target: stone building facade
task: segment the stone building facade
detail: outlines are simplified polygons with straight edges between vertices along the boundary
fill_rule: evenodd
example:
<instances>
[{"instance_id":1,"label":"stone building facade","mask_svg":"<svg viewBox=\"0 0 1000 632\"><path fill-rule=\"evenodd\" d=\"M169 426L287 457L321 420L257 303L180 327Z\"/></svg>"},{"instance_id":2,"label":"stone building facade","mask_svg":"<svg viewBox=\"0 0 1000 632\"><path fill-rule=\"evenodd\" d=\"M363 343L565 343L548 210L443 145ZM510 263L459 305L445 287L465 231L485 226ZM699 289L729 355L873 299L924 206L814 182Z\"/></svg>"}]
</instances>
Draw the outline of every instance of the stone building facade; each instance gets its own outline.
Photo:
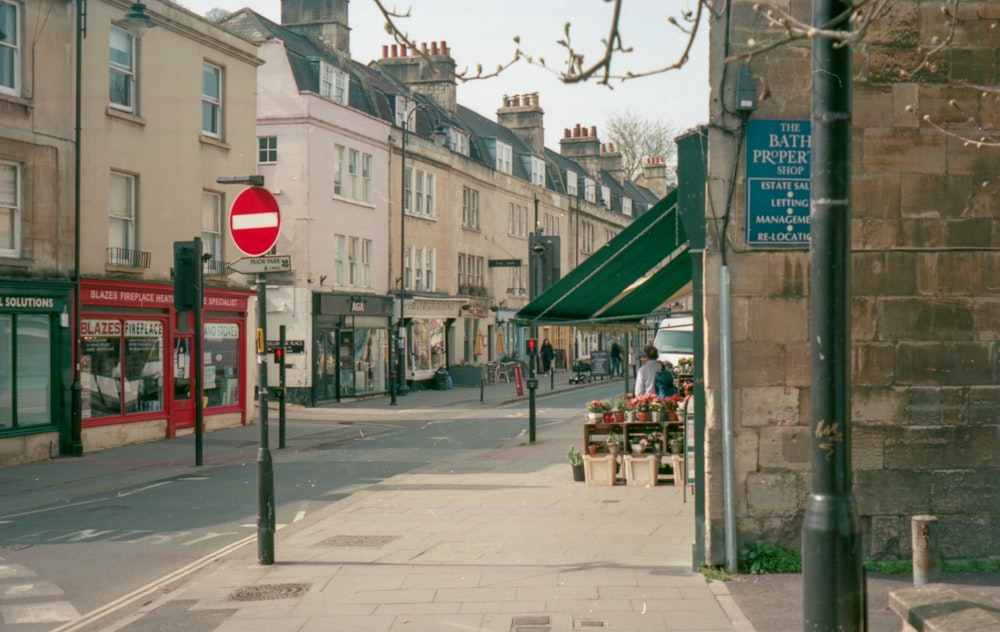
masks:
<instances>
[{"instance_id":1,"label":"stone building facade","mask_svg":"<svg viewBox=\"0 0 1000 632\"><path fill-rule=\"evenodd\" d=\"M911 516L927 513L939 517L942 553L947 558L975 558L1000 555L1000 462L995 458L1000 449L1000 289L993 279L1000 264L1000 180L996 166L997 149L976 142L1000 123L1000 96L997 92L998 9L989 2L900 1L872 22L853 50L853 122L850 269L839 271L850 278L850 448L854 496L860 521L865 559L909 559ZM755 121L810 122L810 51L808 40L783 44L778 50L731 64L723 60L746 51L751 38L762 45L783 37L748 0L729 4L729 14L711 26L711 121L708 130L707 244L704 271L706 424L706 548L709 563L724 562L723 394L720 388L720 269L729 270L736 520L739 546L755 540L798 548L811 472L809 302L809 247L755 243L750 227L757 197L749 173ZM748 80L758 102L753 110L741 110L737 92ZM799 21L810 23L809 4L785 3Z\"/></svg>"}]
</instances>

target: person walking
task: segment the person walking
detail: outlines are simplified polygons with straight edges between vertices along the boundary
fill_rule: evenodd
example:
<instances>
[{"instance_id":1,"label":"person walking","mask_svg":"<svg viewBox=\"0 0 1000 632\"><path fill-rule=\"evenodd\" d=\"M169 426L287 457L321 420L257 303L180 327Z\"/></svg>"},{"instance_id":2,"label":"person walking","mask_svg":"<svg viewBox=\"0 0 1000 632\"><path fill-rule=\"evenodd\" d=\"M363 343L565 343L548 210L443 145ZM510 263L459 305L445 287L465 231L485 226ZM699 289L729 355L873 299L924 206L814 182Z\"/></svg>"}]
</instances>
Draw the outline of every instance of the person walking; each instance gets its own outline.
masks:
<instances>
[{"instance_id":1,"label":"person walking","mask_svg":"<svg viewBox=\"0 0 1000 632\"><path fill-rule=\"evenodd\" d=\"M553 358L554 358L554 351L549 339L545 338L543 341L541 348L541 354L542 372L547 375L550 372Z\"/></svg>"},{"instance_id":2,"label":"person walking","mask_svg":"<svg viewBox=\"0 0 1000 632\"><path fill-rule=\"evenodd\" d=\"M620 376L622 371L622 349L617 339L614 339L611 345L610 350L611 374L614 378Z\"/></svg>"},{"instance_id":3,"label":"person walking","mask_svg":"<svg viewBox=\"0 0 1000 632\"><path fill-rule=\"evenodd\" d=\"M657 361L659 353L654 345L646 346L645 353L645 361L639 368L636 375L636 380L634 390L636 396L647 394L656 394L656 377L660 369L661 364Z\"/></svg>"}]
</instances>

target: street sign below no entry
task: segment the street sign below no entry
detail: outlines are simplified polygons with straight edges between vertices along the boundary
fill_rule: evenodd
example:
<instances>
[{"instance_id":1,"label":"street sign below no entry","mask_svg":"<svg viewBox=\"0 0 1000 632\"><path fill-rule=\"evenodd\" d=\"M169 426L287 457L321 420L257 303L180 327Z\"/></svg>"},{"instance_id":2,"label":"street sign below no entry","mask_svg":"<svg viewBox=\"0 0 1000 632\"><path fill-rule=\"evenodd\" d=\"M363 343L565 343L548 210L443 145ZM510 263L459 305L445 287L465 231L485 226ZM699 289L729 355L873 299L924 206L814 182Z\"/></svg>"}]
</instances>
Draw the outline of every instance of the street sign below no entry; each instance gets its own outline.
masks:
<instances>
[{"instance_id":1,"label":"street sign below no entry","mask_svg":"<svg viewBox=\"0 0 1000 632\"><path fill-rule=\"evenodd\" d=\"M272 255L267 256L242 258L232 263L227 266L231 271L243 274L256 274L272 272L287 272L291 270L291 255Z\"/></svg>"},{"instance_id":2,"label":"street sign below no entry","mask_svg":"<svg viewBox=\"0 0 1000 632\"><path fill-rule=\"evenodd\" d=\"M230 213L230 232L236 246L246 255L254 257L264 254L275 245L280 229L280 214L278 205L272 194L262 187L249 187L241 192L233 202Z\"/></svg>"}]
</instances>

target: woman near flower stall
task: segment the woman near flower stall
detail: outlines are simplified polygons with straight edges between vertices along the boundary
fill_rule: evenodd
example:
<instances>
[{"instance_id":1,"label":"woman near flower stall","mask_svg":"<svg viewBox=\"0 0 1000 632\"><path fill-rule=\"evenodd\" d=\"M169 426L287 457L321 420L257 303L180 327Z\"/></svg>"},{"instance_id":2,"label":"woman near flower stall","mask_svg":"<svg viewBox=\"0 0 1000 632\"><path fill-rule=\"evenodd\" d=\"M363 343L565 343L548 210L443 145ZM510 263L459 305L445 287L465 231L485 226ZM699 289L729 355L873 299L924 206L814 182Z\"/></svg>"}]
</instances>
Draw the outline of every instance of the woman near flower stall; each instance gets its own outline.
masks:
<instances>
[{"instance_id":1,"label":"woman near flower stall","mask_svg":"<svg viewBox=\"0 0 1000 632\"><path fill-rule=\"evenodd\" d=\"M673 369L672 364L668 361L660 361L661 367L655 378L656 389L658 397L662 399L678 393L674 384Z\"/></svg>"},{"instance_id":2,"label":"woman near flower stall","mask_svg":"<svg viewBox=\"0 0 1000 632\"><path fill-rule=\"evenodd\" d=\"M646 347L645 352L646 361L642 365L637 372L634 393L636 396L648 394L656 394L656 377L661 365L657 360L659 353L655 346L650 345Z\"/></svg>"}]
</instances>

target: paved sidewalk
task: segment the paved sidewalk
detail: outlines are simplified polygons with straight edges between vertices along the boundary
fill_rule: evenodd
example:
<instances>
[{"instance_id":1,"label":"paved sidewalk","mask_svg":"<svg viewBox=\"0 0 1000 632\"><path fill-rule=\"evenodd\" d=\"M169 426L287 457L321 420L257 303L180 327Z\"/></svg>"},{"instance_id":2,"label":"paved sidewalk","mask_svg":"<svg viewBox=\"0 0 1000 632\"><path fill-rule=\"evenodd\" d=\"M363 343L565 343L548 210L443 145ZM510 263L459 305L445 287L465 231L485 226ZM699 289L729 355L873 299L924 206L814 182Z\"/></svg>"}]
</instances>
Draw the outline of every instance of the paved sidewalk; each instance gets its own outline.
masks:
<instances>
[{"instance_id":1,"label":"paved sidewalk","mask_svg":"<svg viewBox=\"0 0 1000 632\"><path fill-rule=\"evenodd\" d=\"M275 533L275 565L259 565L254 542L221 557L131 617L97 629L137 632L172 629L185 620L193 628L220 632L419 631L461 630L543 632L597 629L641 631L690 630L751 632L753 628L735 605L723 583L708 584L701 575L690 571L694 504L683 502L682 489L668 484L651 487L596 487L573 481L566 454L570 444L581 445L580 427L570 423L548 423L539 417L536 445L513 442L488 453L395 476L328 505ZM416 391L397 399L399 412L459 406L495 408L519 399L512 385L502 384L437 391ZM385 398L312 409L288 406L288 419L321 418L338 410L362 410L389 405ZM571 373L557 374L556 392L582 387L567 384ZM538 408L544 408L550 382L544 375L538 394Z\"/></svg>"}]
</instances>

